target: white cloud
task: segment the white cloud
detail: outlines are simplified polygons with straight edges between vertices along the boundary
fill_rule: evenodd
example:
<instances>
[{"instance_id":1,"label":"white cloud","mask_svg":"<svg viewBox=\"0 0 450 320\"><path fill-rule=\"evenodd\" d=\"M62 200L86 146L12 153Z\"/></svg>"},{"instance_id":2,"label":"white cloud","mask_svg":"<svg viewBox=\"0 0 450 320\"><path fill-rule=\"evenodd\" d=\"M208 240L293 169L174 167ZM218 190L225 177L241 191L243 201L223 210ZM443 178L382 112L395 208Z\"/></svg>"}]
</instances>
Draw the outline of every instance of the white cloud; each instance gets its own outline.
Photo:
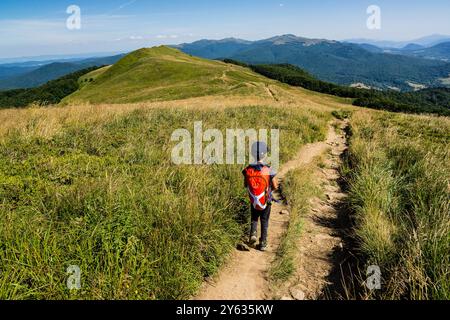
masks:
<instances>
[{"instance_id":1,"label":"white cloud","mask_svg":"<svg viewBox=\"0 0 450 320\"><path fill-rule=\"evenodd\" d=\"M135 0L131 0L131 1L124 3L118 7L118 10L124 9L124 8L133 4L137 1Z\"/></svg>"},{"instance_id":2,"label":"white cloud","mask_svg":"<svg viewBox=\"0 0 450 320\"><path fill-rule=\"evenodd\" d=\"M178 35L172 34L174 35L157 35L156 38L159 39L175 39L179 38L179 35Z\"/></svg>"}]
</instances>

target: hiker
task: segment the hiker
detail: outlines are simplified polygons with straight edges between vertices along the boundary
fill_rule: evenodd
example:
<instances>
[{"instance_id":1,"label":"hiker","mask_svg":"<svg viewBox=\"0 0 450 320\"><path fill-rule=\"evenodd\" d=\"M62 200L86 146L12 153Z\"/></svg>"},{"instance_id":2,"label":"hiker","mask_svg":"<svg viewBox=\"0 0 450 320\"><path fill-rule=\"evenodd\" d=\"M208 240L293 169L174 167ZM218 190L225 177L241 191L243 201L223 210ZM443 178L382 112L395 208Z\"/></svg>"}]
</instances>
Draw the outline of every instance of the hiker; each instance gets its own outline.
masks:
<instances>
[{"instance_id":1,"label":"hiker","mask_svg":"<svg viewBox=\"0 0 450 320\"><path fill-rule=\"evenodd\" d=\"M279 189L279 183L276 177L276 173L265 163L268 153L268 148L266 143L262 142L255 142L252 147L252 154L257 163L255 163L250 165L242 171L245 178L245 187L248 191L250 197L251 207L251 218L250 245L254 245L257 241L257 230L259 219L261 222L261 236L259 246L260 251L266 251L268 245L267 241L268 237L268 230L271 211L272 201L273 201L272 192Z\"/></svg>"}]
</instances>

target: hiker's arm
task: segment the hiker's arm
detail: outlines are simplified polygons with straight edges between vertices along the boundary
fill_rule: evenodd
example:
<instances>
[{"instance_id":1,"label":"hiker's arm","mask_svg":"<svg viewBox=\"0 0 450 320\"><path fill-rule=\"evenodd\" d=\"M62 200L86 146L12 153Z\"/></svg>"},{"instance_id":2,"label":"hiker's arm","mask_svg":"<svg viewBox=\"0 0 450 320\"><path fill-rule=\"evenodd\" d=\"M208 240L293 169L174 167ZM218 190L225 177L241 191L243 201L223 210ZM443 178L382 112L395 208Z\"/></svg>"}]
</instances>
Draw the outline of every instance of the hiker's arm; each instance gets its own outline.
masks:
<instances>
[{"instance_id":1,"label":"hiker's arm","mask_svg":"<svg viewBox=\"0 0 450 320\"><path fill-rule=\"evenodd\" d=\"M280 186L279 181L277 177L273 177L272 180L272 186L274 190L278 190Z\"/></svg>"}]
</instances>

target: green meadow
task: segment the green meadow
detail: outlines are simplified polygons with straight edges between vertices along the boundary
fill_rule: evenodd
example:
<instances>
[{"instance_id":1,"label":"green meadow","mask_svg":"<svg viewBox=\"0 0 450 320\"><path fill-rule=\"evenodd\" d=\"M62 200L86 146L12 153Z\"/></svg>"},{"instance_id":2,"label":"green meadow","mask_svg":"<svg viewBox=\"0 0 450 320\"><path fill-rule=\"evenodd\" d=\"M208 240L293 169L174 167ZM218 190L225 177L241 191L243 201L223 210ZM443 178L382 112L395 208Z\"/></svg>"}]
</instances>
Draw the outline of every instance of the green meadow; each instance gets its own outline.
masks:
<instances>
[{"instance_id":1,"label":"green meadow","mask_svg":"<svg viewBox=\"0 0 450 320\"><path fill-rule=\"evenodd\" d=\"M239 128L277 128L281 130L281 160L286 161L305 143L324 139L330 114L296 109L282 109L275 107L250 106L220 110L201 111L177 109L140 109L114 115L105 119L94 119L97 111L90 111L86 116L87 121L80 122L67 115L56 131L44 136L40 124L47 122L62 109L27 110L28 118L20 128L11 129L0 138L0 274L0 299L186 299L196 292L205 276L213 275L244 233L248 215L247 196L242 186L241 165L207 166L176 166L171 163L171 134L175 128L186 128L192 132L194 121L203 121L205 128ZM71 264L81 267L82 290L70 292L66 286L66 270Z\"/></svg>"},{"instance_id":2,"label":"green meadow","mask_svg":"<svg viewBox=\"0 0 450 320\"><path fill-rule=\"evenodd\" d=\"M381 112L359 112L354 114L351 122L352 135L348 165L346 173L349 184L349 205L355 216L355 234L361 255L367 265L378 265L383 271L382 291L367 295L384 299L450 299L449 269L450 261L450 124L449 118L406 115Z\"/></svg>"}]
</instances>

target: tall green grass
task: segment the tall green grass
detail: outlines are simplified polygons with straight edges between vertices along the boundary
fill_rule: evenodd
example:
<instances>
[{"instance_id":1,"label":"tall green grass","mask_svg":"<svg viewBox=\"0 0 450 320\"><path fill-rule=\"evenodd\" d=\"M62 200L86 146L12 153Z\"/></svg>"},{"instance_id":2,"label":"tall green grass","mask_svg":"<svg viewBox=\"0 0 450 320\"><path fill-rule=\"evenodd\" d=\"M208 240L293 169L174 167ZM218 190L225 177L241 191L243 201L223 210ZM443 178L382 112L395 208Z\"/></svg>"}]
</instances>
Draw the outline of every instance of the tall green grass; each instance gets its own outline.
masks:
<instances>
[{"instance_id":1,"label":"tall green grass","mask_svg":"<svg viewBox=\"0 0 450 320\"><path fill-rule=\"evenodd\" d=\"M427 117L359 112L354 115L351 121L353 136L351 140L349 163L347 174L350 191L349 203L355 214L355 234L362 255L365 259L367 265L379 265L383 274L383 286L381 291L368 293L373 297L388 299L450 299L450 122L448 118Z\"/></svg>"},{"instance_id":2,"label":"tall green grass","mask_svg":"<svg viewBox=\"0 0 450 320\"><path fill-rule=\"evenodd\" d=\"M283 237L277 252L277 257L271 267L270 272L271 279L277 284L287 281L295 273L298 247L298 238L301 237L304 218L311 206L310 200L315 197L320 197L321 191L320 182L314 175L314 165L308 165L292 171L288 173L286 178L283 182L283 192L289 202L290 214L289 225Z\"/></svg>"},{"instance_id":3,"label":"tall green grass","mask_svg":"<svg viewBox=\"0 0 450 320\"><path fill-rule=\"evenodd\" d=\"M171 163L171 135L174 129L187 128L192 132L194 121L204 121L204 128L217 128L225 132L225 128L281 128L281 160L285 161L293 156L302 144L324 139L329 115L296 109L285 109L265 107L243 107L220 110L197 111L182 109L142 109L92 121L64 121L57 133L47 137L37 133L35 127L39 120L38 111L23 127L10 130L0 141L0 299L177 299L188 298L196 292L205 276L214 274L242 235L248 216L247 196L242 186L241 166L176 166ZM66 270L69 265L78 265L81 269L81 290L70 292L66 286Z\"/></svg>"}]
</instances>

